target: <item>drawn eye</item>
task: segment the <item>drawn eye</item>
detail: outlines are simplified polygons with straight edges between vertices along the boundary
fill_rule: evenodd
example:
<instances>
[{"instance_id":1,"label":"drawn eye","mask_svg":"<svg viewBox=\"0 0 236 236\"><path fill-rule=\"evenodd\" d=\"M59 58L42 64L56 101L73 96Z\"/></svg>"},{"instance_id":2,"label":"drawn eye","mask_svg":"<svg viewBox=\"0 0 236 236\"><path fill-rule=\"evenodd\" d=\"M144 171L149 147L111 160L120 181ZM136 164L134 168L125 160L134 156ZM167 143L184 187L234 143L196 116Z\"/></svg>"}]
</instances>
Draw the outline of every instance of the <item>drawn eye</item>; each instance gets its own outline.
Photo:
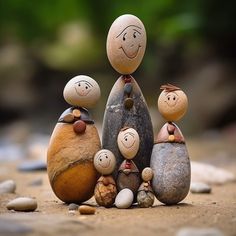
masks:
<instances>
[{"instance_id":1,"label":"drawn eye","mask_svg":"<svg viewBox=\"0 0 236 236\"><path fill-rule=\"evenodd\" d=\"M124 42L126 39L124 34L123 39Z\"/></svg>"},{"instance_id":2,"label":"drawn eye","mask_svg":"<svg viewBox=\"0 0 236 236\"><path fill-rule=\"evenodd\" d=\"M173 100L176 100L176 97L173 97Z\"/></svg>"},{"instance_id":3,"label":"drawn eye","mask_svg":"<svg viewBox=\"0 0 236 236\"><path fill-rule=\"evenodd\" d=\"M136 32L133 33L133 38L136 38Z\"/></svg>"},{"instance_id":4,"label":"drawn eye","mask_svg":"<svg viewBox=\"0 0 236 236\"><path fill-rule=\"evenodd\" d=\"M81 86L79 82L78 85L79 86Z\"/></svg>"},{"instance_id":5,"label":"drawn eye","mask_svg":"<svg viewBox=\"0 0 236 236\"><path fill-rule=\"evenodd\" d=\"M125 137L125 141L128 141L127 137L126 139Z\"/></svg>"},{"instance_id":6,"label":"drawn eye","mask_svg":"<svg viewBox=\"0 0 236 236\"><path fill-rule=\"evenodd\" d=\"M170 97L168 97L168 100L170 100Z\"/></svg>"},{"instance_id":7,"label":"drawn eye","mask_svg":"<svg viewBox=\"0 0 236 236\"><path fill-rule=\"evenodd\" d=\"M99 159L100 163L102 160L103 159Z\"/></svg>"},{"instance_id":8,"label":"drawn eye","mask_svg":"<svg viewBox=\"0 0 236 236\"><path fill-rule=\"evenodd\" d=\"M106 160L108 158L107 154L106 156Z\"/></svg>"},{"instance_id":9,"label":"drawn eye","mask_svg":"<svg viewBox=\"0 0 236 236\"><path fill-rule=\"evenodd\" d=\"M88 89L88 86L84 87L87 89Z\"/></svg>"}]
</instances>

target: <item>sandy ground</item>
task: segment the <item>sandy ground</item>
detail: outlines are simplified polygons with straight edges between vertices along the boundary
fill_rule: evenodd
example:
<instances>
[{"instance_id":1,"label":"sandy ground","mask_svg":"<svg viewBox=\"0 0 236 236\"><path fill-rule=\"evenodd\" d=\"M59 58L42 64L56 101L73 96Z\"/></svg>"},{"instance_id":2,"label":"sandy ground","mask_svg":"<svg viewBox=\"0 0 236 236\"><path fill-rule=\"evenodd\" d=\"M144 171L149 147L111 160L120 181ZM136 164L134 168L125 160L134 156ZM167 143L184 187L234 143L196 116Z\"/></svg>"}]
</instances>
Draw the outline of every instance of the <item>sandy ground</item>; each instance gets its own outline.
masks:
<instances>
[{"instance_id":1,"label":"sandy ground","mask_svg":"<svg viewBox=\"0 0 236 236\"><path fill-rule=\"evenodd\" d=\"M114 208L108 209L97 207L96 214L87 216L80 215L78 211L71 213L68 210L68 206L56 198L51 189L48 181L46 172L32 172L28 173L18 172L15 167L19 163L3 163L0 168L1 172L0 181L7 179L14 179L17 184L16 194L6 194L0 195L0 223L4 224L21 225L26 226L29 232L24 231L14 232L9 231L4 233L0 226L0 236L11 235L90 235L146 235L176 235L179 229L186 227L208 228L209 227L217 228L226 235L236 235L236 183L230 183L219 186L212 186L212 194L189 194L185 200L180 204L173 206L165 206L156 200L153 208L143 209L135 207L131 209L122 210ZM232 171L236 174L236 149L234 146L236 142L227 140L216 140L208 142L196 140L191 140L188 144L190 156L194 160L205 161ZM29 213L9 211L5 208L8 201L19 196L27 196L36 198L38 202L38 209L34 212ZM36 186L30 186L31 182L40 179L43 181L42 185ZM97 205L92 197L88 202L90 205Z\"/></svg>"}]
</instances>

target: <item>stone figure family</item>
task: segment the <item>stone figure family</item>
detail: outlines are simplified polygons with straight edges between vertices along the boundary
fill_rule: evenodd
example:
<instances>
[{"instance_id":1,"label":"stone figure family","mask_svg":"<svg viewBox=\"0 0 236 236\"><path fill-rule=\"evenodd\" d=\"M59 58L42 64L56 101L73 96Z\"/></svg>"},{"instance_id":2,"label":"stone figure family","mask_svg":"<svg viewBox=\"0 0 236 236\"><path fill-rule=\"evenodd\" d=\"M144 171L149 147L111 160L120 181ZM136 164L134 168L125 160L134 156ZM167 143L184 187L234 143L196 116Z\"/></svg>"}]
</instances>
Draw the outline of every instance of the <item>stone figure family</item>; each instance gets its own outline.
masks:
<instances>
[{"instance_id":1,"label":"stone figure family","mask_svg":"<svg viewBox=\"0 0 236 236\"><path fill-rule=\"evenodd\" d=\"M80 203L86 201L94 195L98 205L110 208L114 204L119 208L128 208L136 201L140 207L149 207L153 206L155 195L158 200L167 205L176 204L184 199L188 193L190 184L190 163L183 135L180 130L174 122L182 118L187 109L188 103L187 97L181 89L170 84L161 86L162 91L158 99L158 109L167 122L161 129L154 141L153 129L147 105L140 88L135 80L131 75L139 66L145 53L146 43L146 33L143 23L135 16L126 14L119 17L114 21L110 28L107 39L107 54L112 67L121 75L114 85L110 93L105 110L102 135L102 145L95 125L89 114L88 109L94 106L100 97L100 88L96 81L85 75L76 76L66 84L63 95L67 103L72 106L62 113L55 127L50 140L47 157L48 174L51 186L57 197L67 203Z\"/></svg>"}]
</instances>

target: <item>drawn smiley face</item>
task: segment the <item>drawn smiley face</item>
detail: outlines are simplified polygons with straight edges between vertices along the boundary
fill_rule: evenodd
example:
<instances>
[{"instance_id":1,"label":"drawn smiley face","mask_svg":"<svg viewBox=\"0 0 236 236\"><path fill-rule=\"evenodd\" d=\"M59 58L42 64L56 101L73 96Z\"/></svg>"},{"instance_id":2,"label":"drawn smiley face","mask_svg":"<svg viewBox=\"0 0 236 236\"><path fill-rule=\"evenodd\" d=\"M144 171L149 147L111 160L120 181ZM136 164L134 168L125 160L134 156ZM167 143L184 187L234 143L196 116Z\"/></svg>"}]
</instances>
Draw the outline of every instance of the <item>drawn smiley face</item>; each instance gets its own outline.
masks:
<instances>
[{"instance_id":1,"label":"drawn smiley face","mask_svg":"<svg viewBox=\"0 0 236 236\"><path fill-rule=\"evenodd\" d=\"M65 86L63 94L66 101L71 105L75 106L79 106L87 108L90 108L94 106L97 102L100 97L100 88L98 84L95 80L88 76L83 75L79 75L71 79Z\"/></svg>"},{"instance_id":2,"label":"drawn smiley face","mask_svg":"<svg viewBox=\"0 0 236 236\"><path fill-rule=\"evenodd\" d=\"M186 95L182 90L178 90L171 92L166 92L164 89L160 95L158 99L158 107L159 111L164 118L168 121L176 121L182 118L186 112L187 110L188 104L188 100Z\"/></svg>"},{"instance_id":3,"label":"drawn smiley face","mask_svg":"<svg viewBox=\"0 0 236 236\"><path fill-rule=\"evenodd\" d=\"M139 149L140 141L140 140L139 136L136 130L132 128L123 128L119 133L117 139L118 147L123 156L128 159L132 159L137 153Z\"/></svg>"},{"instance_id":4,"label":"drawn smiley face","mask_svg":"<svg viewBox=\"0 0 236 236\"><path fill-rule=\"evenodd\" d=\"M107 52L108 58L111 64L115 70L122 74L130 74L134 72L137 68L141 62L145 52L146 44L146 34L144 26L142 22L135 16L127 14L128 15L123 15L117 18L113 23L110 28L107 39Z\"/></svg>"},{"instance_id":5,"label":"drawn smiley face","mask_svg":"<svg viewBox=\"0 0 236 236\"><path fill-rule=\"evenodd\" d=\"M114 170L116 163L116 159L113 153L110 151L106 149L103 149L101 150L95 154L94 161L94 165L98 172L102 174L103 175L107 175L111 174Z\"/></svg>"}]
</instances>

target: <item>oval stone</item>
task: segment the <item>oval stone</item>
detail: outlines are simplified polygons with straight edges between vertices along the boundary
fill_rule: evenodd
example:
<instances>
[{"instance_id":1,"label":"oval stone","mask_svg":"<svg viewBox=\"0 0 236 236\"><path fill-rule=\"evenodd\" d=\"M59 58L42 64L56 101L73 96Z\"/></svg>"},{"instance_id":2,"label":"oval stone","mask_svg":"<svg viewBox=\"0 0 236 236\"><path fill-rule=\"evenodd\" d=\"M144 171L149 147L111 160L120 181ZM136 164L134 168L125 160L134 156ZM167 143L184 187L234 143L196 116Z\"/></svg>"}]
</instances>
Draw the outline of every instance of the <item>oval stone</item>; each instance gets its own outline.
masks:
<instances>
[{"instance_id":1,"label":"oval stone","mask_svg":"<svg viewBox=\"0 0 236 236\"><path fill-rule=\"evenodd\" d=\"M176 204L184 199L187 195L189 191L190 185L191 172L190 165L189 156L187 150L186 145L181 143L159 143L154 145L152 154L151 159L150 167L152 168L154 174L152 182L152 186L156 197L159 201L167 205Z\"/></svg>"},{"instance_id":2,"label":"oval stone","mask_svg":"<svg viewBox=\"0 0 236 236\"><path fill-rule=\"evenodd\" d=\"M84 122L85 121L80 120L76 121L73 125L73 128L75 132L79 134L83 134L85 132L86 128L86 123Z\"/></svg>"},{"instance_id":3,"label":"oval stone","mask_svg":"<svg viewBox=\"0 0 236 236\"><path fill-rule=\"evenodd\" d=\"M16 183L12 180L7 180L0 183L0 194L7 193L14 193L16 189Z\"/></svg>"},{"instance_id":4,"label":"oval stone","mask_svg":"<svg viewBox=\"0 0 236 236\"><path fill-rule=\"evenodd\" d=\"M93 162L94 156L101 148L98 132L94 125L87 124L85 133L83 135L79 135L74 132L72 124L61 123L57 123L52 134L47 155L47 170L51 186L54 192L59 199L67 203L80 203L85 201L92 197L97 180L99 175L94 166Z\"/></svg>"},{"instance_id":5,"label":"oval stone","mask_svg":"<svg viewBox=\"0 0 236 236\"><path fill-rule=\"evenodd\" d=\"M124 102L125 108L130 110L133 106L134 102L132 98L126 98Z\"/></svg>"},{"instance_id":6,"label":"oval stone","mask_svg":"<svg viewBox=\"0 0 236 236\"><path fill-rule=\"evenodd\" d=\"M124 101L126 97L123 91L125 84L123 77L121 76L116 82L113 87L110 93L107 103L104 116L103 123L102 142L103 148L107 149L113 152L116 158L117 162L116 167L114 173L114 178L116 179L119 168L124 159L118 148L117 141L117 137L120 131L124 127L131 127L135 129L138 133L140 137L140 147L138 152L133 160L140 172L146 167L148 167L150 163L150 159L154 140L153 135L153 129L149 112L145 100L141 91L139 87L134 78L132 78L131 82L133 90L132 93L132 98L134 101L133 107L129 110L124 108Z\"/></svg>"},{"instance_id":7,"label":"oval stone","mask_svg":"<svg viewBox=\"0 0 236 236\"><path fill-rule=\"evenodd\" d=\"M137 195L137 199L138 205L142 208L147 208L152 206L154 202L155 198L154 194L152 192L148 191L147 192L142 190L143 191L139 191Z\"/></svg>"},{"instance_id":8,"label":"oval stone","mask_svg":"<svg viewBox=\"0 0 236 236\"><path fill-rule=\"evenodd\" d=\"M129 96L131 94L132 90L132 84L130 83L126 83L124 87L124 93Z\"/></svg>"},{"instance_id":9,"label":"oval stone","mask_svg":"<svg viewBox=\"0 0 236 236\"><path fill-rule=\"evenodd\" d=\"M81 214L90 215L95 214L96 210L96 208L89 206L85 205L81 205L79 208L80 215Z\"/></svg>"},{"instance_id":10,"label":"oval stone","mask_svg":"<svg viewBox=\"0 0 236 236\"><path fill-rule=\"evenodd\" d=\"M122 190L121 190L116 197L115 202L116 207L121 209L125 209L130 207L132 204L134 199L134 195L133 193L130 189L126 188Z\"/></svg>"},{"instance_id":11,"label":"oval stone","mask_svg":"<svg viewBox=\"0 0 236 236\"><path fill-rule=\"evenodd\" d=\"M9 202L6 207L7 207L8 210L23 211L34 211L37 207L37 201L34 199L26 197L21 197L17 198Z\"/></svg>"}]
</instances>

